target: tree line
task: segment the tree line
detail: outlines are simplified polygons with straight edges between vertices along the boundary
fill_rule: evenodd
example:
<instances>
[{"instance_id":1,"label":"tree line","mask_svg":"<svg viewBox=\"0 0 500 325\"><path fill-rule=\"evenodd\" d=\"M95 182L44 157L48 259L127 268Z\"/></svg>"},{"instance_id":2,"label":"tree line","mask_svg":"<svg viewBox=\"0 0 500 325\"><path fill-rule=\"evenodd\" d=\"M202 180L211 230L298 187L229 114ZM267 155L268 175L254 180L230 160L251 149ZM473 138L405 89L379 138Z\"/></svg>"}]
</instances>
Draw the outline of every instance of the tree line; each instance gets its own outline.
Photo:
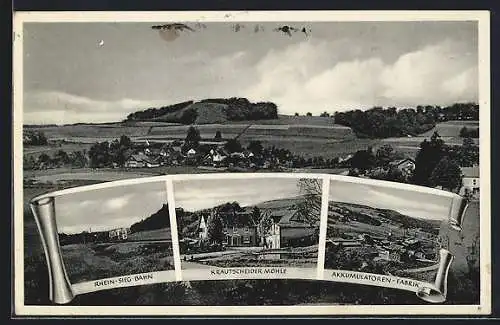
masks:
<instances>
[{"instance_id":1,"label":"tree line","mask_svg":"<svg viewBox=\"0 0 500 325\"><path fill-rule=\"evenodd\" d=\"M451 120L479 120L479 105L472 103L465 103L463 104L455 104L446 107L434 106L417 106L416 109L410 108L401 109L399 110L395 107L384 108L380 107L375 107L365 111L359 110L353 110L345 112L334 112L335 123L346 126L351 127L358 137L379 138L408 136L412 136L420 134L430 130L435 127L436 123Z\"/></svg>"},{"instance_id":2,"label":"tree line","mask_svg":"<svg viewBox=\"0 0 500 325\"><path fill-rule=\"evenodd\" d=\"M90 161L90 166L94 168L110 167L114 164L123 167L127 158L127 152L132 148L133 144L130 138L124 135L119 138L111 142L106 141L104 142L98 142L89 149L88 154Z\"/></svg>"},{"instance_id":3,"label":"tree line","mask_svg":"<svg viewBox=\"0 0 500 325\"><path fill-rule=\"evenodd\" d=\"M40 131L35 131L30 130L23 132L23 144L26 145L34 145L32 146L39 145L47 145L48 141L44 133Z\"/></svg>"},{"instance_id":4,"label":"tree line","mask_svg":"<svg viewBox=\"0 0 500 325\"><path fill-rule=\"evenodd\" d=\"M23 155L23 169L26 170L50 168L67 166L71 166L77 168L82 168L88 165L87 158L87 153L85 150L81 151L74 151L69 153L63 150L57 150L54 154L50 155L46 153L40 154L36 160L32 155Z\"/></svg>"},{"instance_id":5,"label":"tree line","mask_svg":"<svg viewBox=\"0 0 500 325\"><path fill-rule=\"evenodd\" d=\"M473 138L479 138L479 128L468 128L464 126L460 131L460 137L464 138L468 137Z\"/></svg>"}]
</instances>

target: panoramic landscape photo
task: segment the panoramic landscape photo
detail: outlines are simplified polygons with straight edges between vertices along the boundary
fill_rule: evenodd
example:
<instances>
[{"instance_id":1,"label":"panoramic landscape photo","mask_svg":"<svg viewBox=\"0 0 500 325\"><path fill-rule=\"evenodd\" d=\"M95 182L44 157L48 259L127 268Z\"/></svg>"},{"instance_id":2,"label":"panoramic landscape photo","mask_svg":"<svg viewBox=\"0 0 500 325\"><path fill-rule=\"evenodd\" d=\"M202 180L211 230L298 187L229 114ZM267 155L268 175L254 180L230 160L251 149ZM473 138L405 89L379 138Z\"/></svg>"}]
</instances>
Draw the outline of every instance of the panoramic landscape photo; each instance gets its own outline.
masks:
<instances>
[{"instance_id":1,"label":"panoramic landscape photo","mask_svg":"<svg viewBox=\"0 0 500 325\"><path fill-rule=\"evenodd\" d=\"M160 175L229 172L287 172L339 174L435 187L465 195L470 199L463 233L449 232L447 243L456 256L449 277L450 288L458 292L447 303L466 303L479 300L479 115L478 80L478 25L476 21L284 22L189 22L170 24L160 21L156 23L137 22L119 23L23 23L23 105L22 109L24 230L26 300L33 304L47 303L48 280L43 248L29 205L30 199L42 193L65 188L116 180ZM219 281L212 287L175 285L152 285L149 289L125 288L87 295L89 304L100 299L121 305L126 294L128 303L174 304L241 303L252 300L254 296L232 282ZM363 294L328 283L318 287L318 299L330 303L377 303L401 300L397 293L391 296L379 288L364 288ZM253 290L260 290L261 301L271 304L283 301L283 295L275 296L273 286L280 286L290 303L307 303L297 290L309 286L277 280L273 282L255 282Z\"/></svg>"},{"instance_id":2,"label":"panoramic landscape photo","mask_svg":"<svg viewBox=\"0 0 500 325\"><path fill-rule=\"evenodd\" d=\"M274 266L310 268L315 275L317 265L321 196L321 180L314 178L268 178L231 179L227 178L180 180L174 182L176 213L182 269L196 269L242 267L259 267Z\"/></svg>"}]
</instances>

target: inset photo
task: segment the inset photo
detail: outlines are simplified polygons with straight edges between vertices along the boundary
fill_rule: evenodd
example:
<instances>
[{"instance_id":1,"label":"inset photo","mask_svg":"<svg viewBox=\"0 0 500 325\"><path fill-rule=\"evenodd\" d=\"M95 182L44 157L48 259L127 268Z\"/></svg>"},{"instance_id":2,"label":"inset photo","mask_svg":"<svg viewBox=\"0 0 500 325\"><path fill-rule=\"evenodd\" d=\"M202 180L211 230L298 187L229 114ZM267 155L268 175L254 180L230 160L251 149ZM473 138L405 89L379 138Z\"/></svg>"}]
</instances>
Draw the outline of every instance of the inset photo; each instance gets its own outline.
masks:
<instances>
[{"instance_id":1,"label":"inset photo","mask_svg":"<svg viewBox=\"0 0 500 325\"><path fill-rule=\"evenodd\" d=\"M448 233L450 208L452 201L450 195L440 195L443 191L434 192L430 189L424 193L420 187L410 186L404 189L390 186L385 182L367 184L362 182L331 180L330 185L325 260L325 269L345 270L396 276L402 276L425 281L433 282L439 268L440 250L446 247L446 239Z\"/></svg>"},{"instance_id":2,"label":"inset photo","mask_svg":"<svg viewBox=\"0 0 500 325\"><path fill-rule=\"evenodd\" d=\"M269 177L245 178L219 178L209 179L191 179L175 181L174 186L176 213L182 269L195 269L241 267L262 267L273 266L303 268L317 268L322 179L310 178L305 179Z\"/></svg>"},{"instance_id":3,"label":"inset photo","mask_svg":"<svg viewBox=\"0 0 500 325\"><path fill-rule=\"evenodd\" d=\"M158 181L83 191L56 197L55 209L60 246L66 272L72 284L108 278L149 272L174 270L170 224L165 181Z\"/></svg>"}]
</instances>

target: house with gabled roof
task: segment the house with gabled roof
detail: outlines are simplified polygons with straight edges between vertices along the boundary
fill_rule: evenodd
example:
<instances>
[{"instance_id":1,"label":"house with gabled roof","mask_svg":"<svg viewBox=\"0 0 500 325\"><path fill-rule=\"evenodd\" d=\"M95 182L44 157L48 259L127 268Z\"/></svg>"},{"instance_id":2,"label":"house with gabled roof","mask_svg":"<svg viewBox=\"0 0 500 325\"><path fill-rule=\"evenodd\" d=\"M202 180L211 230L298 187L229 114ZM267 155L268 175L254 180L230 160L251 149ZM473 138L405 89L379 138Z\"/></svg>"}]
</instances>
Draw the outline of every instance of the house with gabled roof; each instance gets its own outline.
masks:
<instances>
[{"instance_id":1,"label":"house with gabled roof","mask_svg":"<svg viewBox=\"0 0 500 325\"><path fill-rule=\"evenodd\" d=\"M219 211L214 211L211 213L216 213L221 217L223 224L224 239L223 243L228 246L246 246L250 247L254 246L258 246L257 225L253 220L251 211L245 209L242 211L229 211L225 212Z\"/></svg>"},{"instance_id":2,"label":"house with gabled roof","mask_svg":"<svg viewBox=\"0 0 500 325\"><path fill-rule=\"evenodd\" d=\"M150 157L142 153L138 153L140 154L134 154L130 155L128 159L125 162L125 167L130 168L142 168L146 167L151 168L160 166L160 157Z\"/></svg>"},{"instance_id":3,"label":"house with gabled roof","mask_svg":"<svg viewBox=\"0 0 500 325\"><path fill-rule=\"evenodd\" d=\"M319 230L319 221L311 225L297 209L289 209L287 210L275 210L270 212L269 218L272 220L272 224L268 231L263 236L263 242L271 248L293 247L310 245L317 241L317 237Z\"/></svg>"},{"instance_id":4,"label":"house with gabled roof","mask_svg":"<svg viewBox=\"0 0 500 325\"><path fill-rule=\"evenodd\" d=\"M394 167L400 170L404 175L408 175L412 174L415 169L416 165L414 160L410 158L403 158L405 159L401 159L389 162L389 167Z\"/></svg>"}]
</instances>

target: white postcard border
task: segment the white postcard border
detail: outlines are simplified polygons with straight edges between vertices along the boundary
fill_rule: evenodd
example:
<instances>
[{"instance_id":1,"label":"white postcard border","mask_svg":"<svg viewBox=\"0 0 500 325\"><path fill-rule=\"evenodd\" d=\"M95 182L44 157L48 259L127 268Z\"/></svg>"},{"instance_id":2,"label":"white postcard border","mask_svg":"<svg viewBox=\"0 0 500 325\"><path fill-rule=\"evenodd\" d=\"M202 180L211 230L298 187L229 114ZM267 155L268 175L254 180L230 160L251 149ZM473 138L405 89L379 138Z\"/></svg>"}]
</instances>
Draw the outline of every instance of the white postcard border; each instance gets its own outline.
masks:
<instances>
[{"instance_id":1,"label":"white postcard border","mask_svg":"<svg viewBox=\"0 0 500 325\"><path fill-rule=\"evenodd\" d=\"M13 152L14 224L14 282L15 314L20 315L45 315L49 316L88 315L227 315L235 314L248 315L307 315L356 315L404 315L425 314L442 315L489 314L491 310L491 257L490 186L489 182L490 168L490 56L489 47L490 35L488 11L342 11L248 12L210 12L18 12L14 13L13 68ZM23 67L23 22L134 22L177 21L182 20L215 22L248 21L306 21L305 17L310 21L452 21L473 20L479 22L479 86L480 118L480 174L486 175L480 185L481 189L480 214L481 221L480 230L481 246L480 250L481 280L480 305L422 305L400 306L248 306L244 307L232 306L163 306L159 307L153 306L24 306L24 256L23 229L22 147ZM277 175L263 175L263 177L273 177ZM311 178L311 173L304 177Z\"/></svg>"}]
</instances>

